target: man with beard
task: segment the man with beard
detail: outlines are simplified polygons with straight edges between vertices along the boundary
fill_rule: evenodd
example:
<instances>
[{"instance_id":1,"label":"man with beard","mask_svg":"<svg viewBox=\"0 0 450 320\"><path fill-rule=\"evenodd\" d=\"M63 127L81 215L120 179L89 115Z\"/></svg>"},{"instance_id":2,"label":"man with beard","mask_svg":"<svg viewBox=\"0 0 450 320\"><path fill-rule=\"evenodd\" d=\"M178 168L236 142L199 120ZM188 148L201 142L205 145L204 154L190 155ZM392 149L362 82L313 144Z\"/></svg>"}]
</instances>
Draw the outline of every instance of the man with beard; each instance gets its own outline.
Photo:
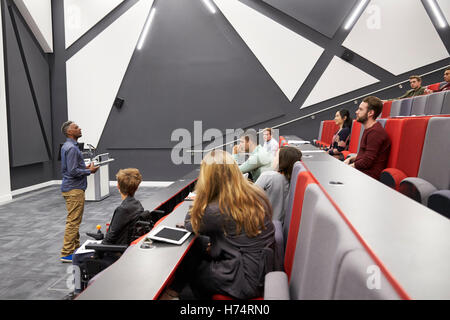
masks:
<instances>
[{"instance_id":1,"label":"man with beard","mask_svg":"<svg viewBox=\"0 0 450 320\"><path fill-rule=\"evenodd\" d=\"M250 173L253 181L256 181L262 172L270 170L273 170L271 166L272 165L273 155L265 150L262 146L257 144L256 133L250 130L240 136L239 144L233 147L233 158L237 163L239 158L238 153L246 153L250 155L247 160L238 167L242 173Z\"/></svg>"},{"instance_id":2,"label":"man with beard","mask_svg":"<svg viewBox=\"0 0 450 320\"><path fill-rule=\"evenodd\" d=\"M357 155L348 158L343 162L357 169L378 180L383 169L385 169L388 161L391 144L389 137L383 127L376 120L382 110L383 104L381 100L374 96L367 96L359 106L356 112L356 120L362 124L365 130L361 139L359 151Z\"/></svg>"},{"instance_id":3,"label":"man with beard","mask_svg":"<svg viewBox=\"0 0 450 320\"><path fill-rule=\"evenodd\" d=\"M436 90L433 91L433 90L426 89L425 92L427 94L435 92L439 92L446 91L450 90L450 66L446 68L444 72L444 83L440 85L440 87Z\"/></svg>"}]
</instances>

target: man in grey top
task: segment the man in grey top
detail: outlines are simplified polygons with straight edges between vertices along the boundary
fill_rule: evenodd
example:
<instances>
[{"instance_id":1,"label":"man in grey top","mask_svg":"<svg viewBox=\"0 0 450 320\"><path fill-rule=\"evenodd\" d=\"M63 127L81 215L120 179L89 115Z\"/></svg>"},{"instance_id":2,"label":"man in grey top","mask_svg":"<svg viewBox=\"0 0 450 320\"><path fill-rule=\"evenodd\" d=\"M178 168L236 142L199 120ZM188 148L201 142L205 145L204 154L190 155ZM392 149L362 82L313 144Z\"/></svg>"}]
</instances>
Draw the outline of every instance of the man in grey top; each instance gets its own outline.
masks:
<instances>
[{"instance_id":1,"label":"man in grey top","mask_svg":"<svg viewBox=\"0 0 450 320\"><path fill-rule=\"evenodd\" d=\"M256 135L249 132L246 132L240 138L240 144L233 147L233 158L237 163L239 159L238 153L249 153L249 156L247 160L238 167L242 173L251 173L253 181L257 180L259 176L263 171L272 170L271 166L273 158L273 156L269 153L261 146L256 143Z\"/></svg>"},{"instance_id":2,"label":"man in grey top","mask_svg":"<svg viewBox=\"0 0 450 320\"><path fill-rule=\"evenodd\" d=\"M66 222L64 241L63 247L61 251L61 261L72 263L72 253L80 246L79 237L79 227L81 223L84 210L85 195L85 191L87 187L87 176L97 171L99 167L92 163L87 167L84 162L82 154L78 146L77 140L82 136L80 127L75 123L71 121L66 121L61 128L62 132L67 138L61 149L61 160L62 178L61 191L66 203L66 207L68 212Z\"/></svg>"}]
</instances>

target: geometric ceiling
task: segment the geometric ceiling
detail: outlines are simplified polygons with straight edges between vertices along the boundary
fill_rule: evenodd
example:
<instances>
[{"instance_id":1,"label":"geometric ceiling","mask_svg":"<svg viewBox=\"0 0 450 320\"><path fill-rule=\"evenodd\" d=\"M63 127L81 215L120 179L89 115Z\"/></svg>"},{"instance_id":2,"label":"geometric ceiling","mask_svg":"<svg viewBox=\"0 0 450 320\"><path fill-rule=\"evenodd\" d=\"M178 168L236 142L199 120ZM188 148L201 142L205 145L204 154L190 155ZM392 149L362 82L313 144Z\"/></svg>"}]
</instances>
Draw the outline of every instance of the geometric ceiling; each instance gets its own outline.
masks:
<instances>
[{"instance_id":1,"label":"geometric ceiling","mask_svg":"<svg viewBox=\"0 0 450 320\"><path fill-rule=\"evenodd\" d=\"M420 0L397 0L393 1L379 0L372 0L363 13L345 40L343 46L357 53L371 62L396 75L412 70L449 57L449 54Z\"/></svg>"},{"instance_id":2,"label":"geometric ceiling","mask_svg":"<svg viewBox=\"0 0 450 320\"><path fill-rule=\"evenodd\" d=\"M328 37L332 38L343 22L345 18L354 6L357 0L314 0L314 5L311 5L312 1L310 0L262 0L277 9L316 30Z\"/></svg>"}]
</instances>

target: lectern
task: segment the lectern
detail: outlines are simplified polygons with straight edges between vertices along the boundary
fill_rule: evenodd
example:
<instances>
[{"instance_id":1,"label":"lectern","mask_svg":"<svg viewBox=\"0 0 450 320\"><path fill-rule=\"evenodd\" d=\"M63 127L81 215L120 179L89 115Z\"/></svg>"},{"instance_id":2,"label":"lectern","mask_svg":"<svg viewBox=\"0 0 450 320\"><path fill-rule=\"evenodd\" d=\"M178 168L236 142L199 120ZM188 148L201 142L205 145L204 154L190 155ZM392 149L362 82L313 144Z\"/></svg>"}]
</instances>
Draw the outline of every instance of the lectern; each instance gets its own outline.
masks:
<instances>
[{"instance_id":1,"label":"lectern","mask_svg":"<svg viewBox=\"0 0 450 320\"><path fill-rule=\"evenodd\" d=\"M105 154L100 154L93 158L92 160L95 166L99 166L99 169L95 173L88 176L87 179L87 188L85 192L85 201L100 201L104 199L109 196L109 163L115 160L110 158L108 153L103 153ZM86 165L89 165L91 161L90 159L85 159Z\"/></svg>"}]
</instances>

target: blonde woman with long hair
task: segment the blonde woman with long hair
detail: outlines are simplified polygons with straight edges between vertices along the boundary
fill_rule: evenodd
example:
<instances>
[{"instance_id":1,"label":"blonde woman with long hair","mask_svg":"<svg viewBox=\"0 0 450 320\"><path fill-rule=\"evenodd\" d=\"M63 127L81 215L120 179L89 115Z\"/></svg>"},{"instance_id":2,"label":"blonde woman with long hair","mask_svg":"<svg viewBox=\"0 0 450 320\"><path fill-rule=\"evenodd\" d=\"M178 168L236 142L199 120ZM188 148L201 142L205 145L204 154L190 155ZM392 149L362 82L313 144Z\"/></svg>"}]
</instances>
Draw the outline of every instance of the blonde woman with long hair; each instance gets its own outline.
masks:
<instances>
[{"instance_id":1,"label":"blonde woman with long hair","mask_svg":"<svg viewBox=\"0 0 450 320\"><path fill-rule=\"evenodd\" d=\"M238 166L230 154L221 150L214 150L206 155L202 161L199 176L195 190L196 196L192 207L186 216L185 227L199 236L196 241L196 247L191 249L175 278L180 288L180 278L189 283L195 298L207 299L216 293L224 294L237 299L250 299L263 295L264 275L275 268L274 226L271 220L272 210L269 202L264 192L243 177ZM174 284L173 289L178 290Z\"/></svg>"}]
</instances>

